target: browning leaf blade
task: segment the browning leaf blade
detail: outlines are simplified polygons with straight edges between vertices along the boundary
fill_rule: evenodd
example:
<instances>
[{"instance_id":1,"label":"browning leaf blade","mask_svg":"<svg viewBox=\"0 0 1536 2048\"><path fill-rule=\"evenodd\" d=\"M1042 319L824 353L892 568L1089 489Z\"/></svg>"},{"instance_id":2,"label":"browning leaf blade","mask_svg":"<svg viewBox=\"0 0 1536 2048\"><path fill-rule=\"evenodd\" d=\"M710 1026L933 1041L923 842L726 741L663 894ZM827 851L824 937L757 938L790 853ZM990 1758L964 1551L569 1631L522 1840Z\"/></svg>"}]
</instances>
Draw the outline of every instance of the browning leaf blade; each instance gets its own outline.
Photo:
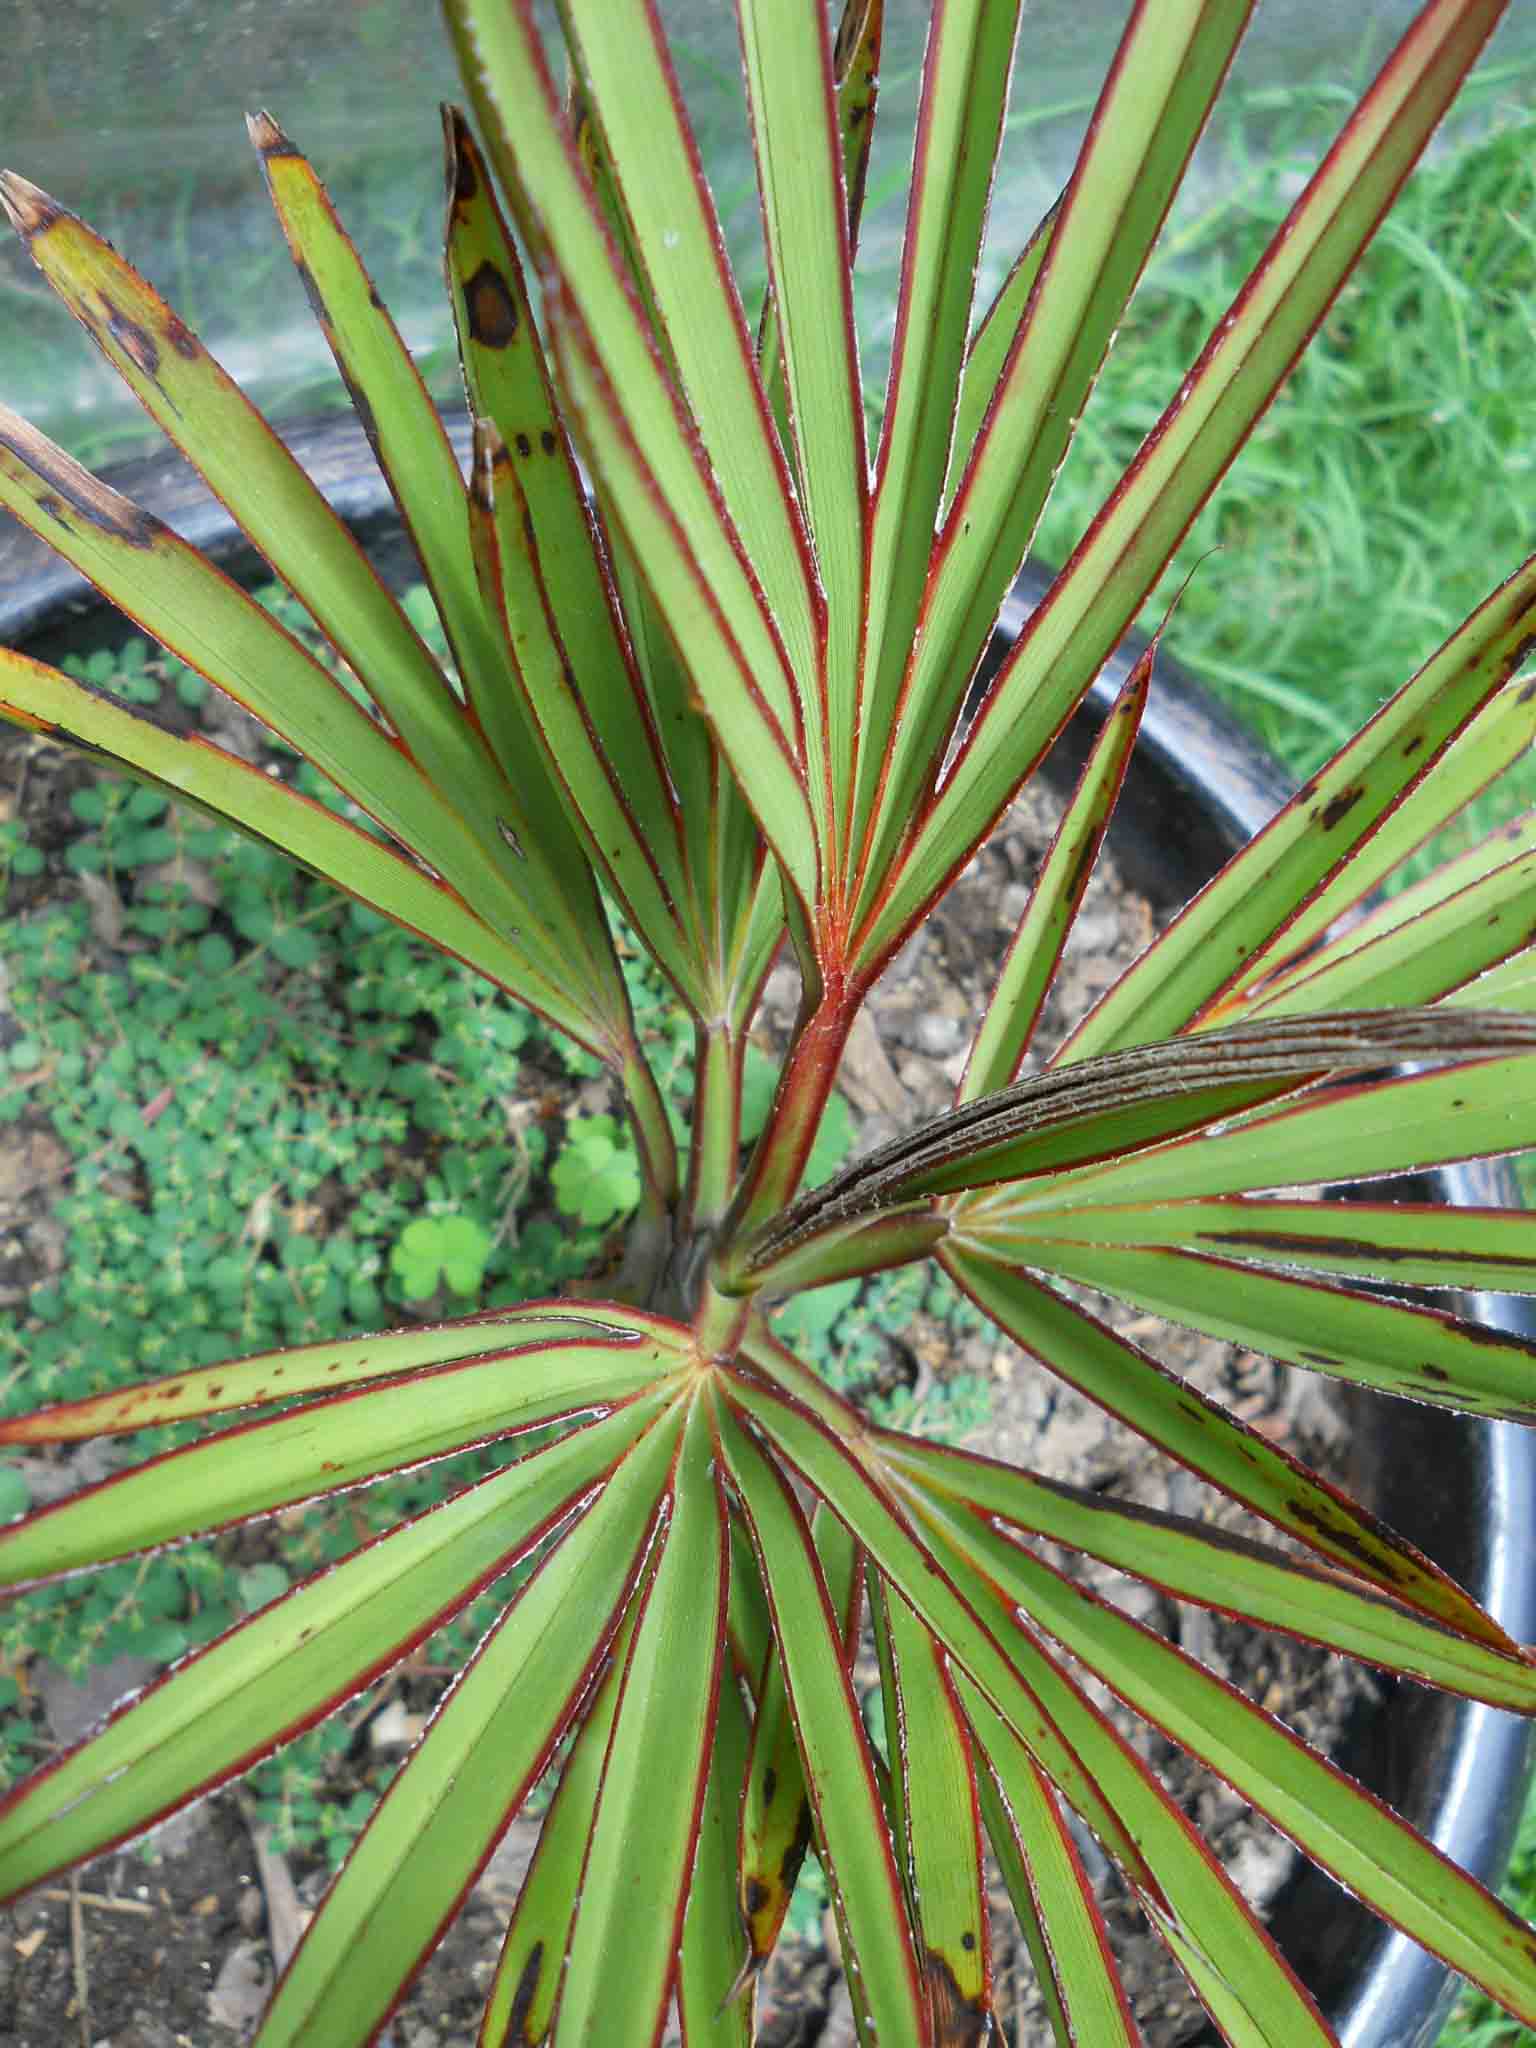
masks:
<instances>
[{"instance_id":1,"label":"browning leaf blade","mask_svg":"<svg viewBox=\"0 0 1536 2048\"><path fill-rule=\"evenodd\" d=\"M949 1194L1110 1162L1116 1174L1138 1153L1287 1093L1320 1077L1409 1059L1459 1061L1518 1050L1536 1050L1536 1025L1514 1013L1430 1009L1347 1012L1248 1022L1052 1069L970 1102L873 1152L796 1201L751 1244L747 1262L752 1271L802 1245L820 1231L926 1196ZM1158 1156L1199 1161L1200 1142Z\"/></svg>"}]
</instances>

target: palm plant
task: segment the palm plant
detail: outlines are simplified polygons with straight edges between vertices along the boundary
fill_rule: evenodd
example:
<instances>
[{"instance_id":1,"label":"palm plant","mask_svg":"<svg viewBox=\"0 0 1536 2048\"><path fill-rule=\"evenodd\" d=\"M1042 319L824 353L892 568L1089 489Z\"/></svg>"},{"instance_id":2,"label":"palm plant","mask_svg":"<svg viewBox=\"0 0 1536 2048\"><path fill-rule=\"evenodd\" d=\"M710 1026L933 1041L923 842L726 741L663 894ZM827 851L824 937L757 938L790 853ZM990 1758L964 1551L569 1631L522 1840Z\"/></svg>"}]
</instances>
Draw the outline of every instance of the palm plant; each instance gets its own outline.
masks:
<instances>
[{"instance_id":1,"label":"palm plant","mask_svg":"<svg viewBox=\"0 0 1536 2048\"><path fill-rule=\"evenodd\" d=\"M423 565L454 659L439 667L321 496L185 325L105 241L11 172L0 194L43 273L351 667L355 696L211 563L2 411L0 499L155 637L320 767L335 789L325 804L17 652L0 652L0 713L94 750L285 851L530 1004L605 1063L633 1121L644 1190L609 1299L558 1300L185 1372L5 1422L0 1442L32 1445L232 1418L0 1531L0 1575L29 1585L485 1445L527 1450L190 1655L0 1805L0 1887L15 1894L201 1795L338 1703L515 1567L519 1586L386 1794L274 1992L258 2045L373 2041L505 1828L558 1760L558 1786L488 1999L481 2043L654 2042L674 2001L688 2043L741 2043L809 1841L828 1880L863 2043L995 2039L984 1852L1001 1863L1061 2042L1137 2039L1072 1826L1099 1840L1228 2041L1293 2048L1335 2036L1240 1894L1084 1682L1095 1678L1216 1771L1343 1883L1526 2021L1536 2024L1536 1937L1414 1831L1266 1712L1047 1561L1035 1538L1422 1682L1529 1714L1533 1660L1432 1560L1078 1305L1075 1282L1347 1381L1482 1416L1533 1417L1528 1347L1376 1287L1532 1287L1536 1226L1524 1214L1365 1201L1348 1213L1281 1191L1512 1150L1536 1134L1529 821L1361 917L1346 916L1532 739L1536 559L1518 569L1111 988L1040 1071L1026 1073L1034 1030L1134 744L1154 656L1140 661L1087 761L977 1030L954 1109L803 1193L799 1187L850 1030L870 989L1038 765L1334 298L1502 12L1501 0L1428 0L966 724L967 691L1109 344L1249 17L1243 0L1138 0L1066 189L979 318L972 296L1020 0L934 0L891 369L876 441L867 439L851 282L878 80L882 0L848 0L834 39L822 0L737 0L771 284L754 331L746 320L650 0L559 0L571 77L557 82L530 0L446 0L482 149L449 110L447 273L475 436L467 484L410 359L310 167L268 116L251 122L283 231ZM768 1311L793 1291L930 1256L1028 1353L1291 1540L1251 1544L868 1423L772 1333ZM612 934L617 910L694 1019L697 1076L685 1164L636 1034ZM787 943L805 993L762 1136L740 1145L744 1045L769 965ZM871 1743L849 1675L867 1610L881 1657L885 1754Z\"/></svg>"}]
</instances>

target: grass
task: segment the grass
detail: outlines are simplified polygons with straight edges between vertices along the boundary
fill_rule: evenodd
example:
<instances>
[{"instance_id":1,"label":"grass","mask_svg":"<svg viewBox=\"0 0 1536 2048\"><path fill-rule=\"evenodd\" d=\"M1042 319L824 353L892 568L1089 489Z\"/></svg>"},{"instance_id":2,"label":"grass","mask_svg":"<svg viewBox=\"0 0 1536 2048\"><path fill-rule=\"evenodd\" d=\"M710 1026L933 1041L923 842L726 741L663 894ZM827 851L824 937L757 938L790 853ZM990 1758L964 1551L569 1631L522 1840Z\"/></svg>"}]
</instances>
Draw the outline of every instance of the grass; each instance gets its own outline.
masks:
<instances>
[{"instance_id":1,"label":"grass","mask_svg":"<svg viewBox=\"0 0 1536 2048\"><path fill-rule=\"evenodd\" d=\"M73 862L141 876L186 859L215 877L211 904L165 881L134 881L127 936L152 942L120 976L79 976L86 918L10 930L14 1002L24 1030L0 1063L0 1118L47 1066L61 1087L60 1136L69 1153L64 1276L37 1302L25 1345L33 1397L80 1389L116 1347L131 1370L160 1363L168 1346L201 1359L330 1326L363 1329L429 1299L486 1299L542 1282L528 1263L574 1245L584 1260L627 1198L623 1144L598 1107L508 1140L503 1094L562 1067L533 1022L471 989L255 851L100 785L79 792ZM1536 444L1536 123L1530 71L1483 88L1490 131L1421 170L1278 403L1190 536L1146 609L1155 624L1192 570L1165 643L1253 725L1299 777L1364 720L1532 545L1529 480ZM1338 96L1251 96L1233 141L1234 203L1180 223L1121 331L1038 538L1044 555L1063 559L1280 219ZM166 1656L219 1616L272 1595L272 1560L193 1551L13 1610L0 1637L0 1707L17 1698L23 1627L68 1661L135 1646ZM336 1792L335 1729L303 1738L256 1781L264 1810L295 1841L342 1851L362 1817L352 1791ZM858 1363L878 1316L911 1304L826 1299L805 1305L799 1339ZM1532 2048L1536 2037L1467 1999L1446 2026L1439 2048ZM116 687L162 692L196 685L140 651L109 667ZM1536 1920L1536 1804L1530 1809L1508 1884L1510 1903ZM0 822L0 867L20 893L37 862L56 857ZM318 1516L305 1520L295 1554L318 1559L365 1533ZM307 1209L332 1181L348 1189L346 1226L319 1235ZM124 429L81 422L63 437L93 461L110 458ZM393 216L403 251L436 226L436 195ZM1528 777L1483 803L1468 831L1486 830L1531 795ZM364 178L354 196L337 182L344 217L376 207L383 185ZM117 1047L99 1074L85 1075L81 1046L104 1031ZM394 1055L409 1043L428 1079L402 1090ZM19 1747L0 1760L21 1767L32 1722L0 1715ZM256 319L271 279L254 267L242 277ZM7 348L56 347L22 324ZM499 1089L474 1052L491 1032ZM653 1000L648 1024L660 1043L674 1027ZM141 1112L170 1088L173 1099L150 1130ZM452 1663L456 1646L439 1642L424 1661ZM70 1291L72 1271L110 1282Z\"/></svg>"}]
</instances>

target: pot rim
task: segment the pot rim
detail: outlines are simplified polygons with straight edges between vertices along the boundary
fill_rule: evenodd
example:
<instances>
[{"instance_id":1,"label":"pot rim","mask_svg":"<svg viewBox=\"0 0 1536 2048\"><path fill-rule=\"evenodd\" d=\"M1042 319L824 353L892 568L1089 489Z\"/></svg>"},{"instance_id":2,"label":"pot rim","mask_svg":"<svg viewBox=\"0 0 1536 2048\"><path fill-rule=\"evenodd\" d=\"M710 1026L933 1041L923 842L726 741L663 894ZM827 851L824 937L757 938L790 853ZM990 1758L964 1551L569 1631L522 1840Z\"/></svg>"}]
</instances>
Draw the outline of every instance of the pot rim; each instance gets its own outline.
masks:
<instances>
[{"instance_id":1,"label":"pot rim","mask_svg":"<svg viewBox=\"0 0 1536 2048\"><path fill-rule=\"evenodd\" d=\"M1436 1556L1456 1536L1465 1554L1447 1562L1519 1641L1536 1640L1536 1573L1528 1568L1526 1537L1536 1522L1536 1432L1383 1398L1405 1503L1391 1517ZM1371 1720L1369 1755L1347 1744L1341 1760L1374 1790L1404 1771L1400 1746L1410 1742L1419 1775L1389 1795L1439 1849L1487 1881L1497 1882L1507 1865L1536 1756L1536 1724L1483 1705L1400 1682ZM1292 790L1281 766L1174 658L1160 652L1133 763L1133 776L1151 792L1141 802L1144 842L1155 837L1158 860L1178 852L1187 894L1269 819ZM1337 2029L1342 2048L1431 2048L1460 1980L1403 1934L1387 1926L1307 1864L1276 1901L1270 1924ZM0 513L0 643L19 646L73 632L108 604L89 583L10 518ZM396 508L356 419L335 412L282 427L281 436L359 537L376 540L399 526ZM235 573L261 562L230 516L178 454L136 458L103 472L106 480ZM1413 1436L1435 1436L1433 1470L1457 1462L1480 1514L1452 1516L1453 1529L1416 1530L1424 1488ZM1111 657L1059 747L1067 759L1106 714L1148 640L1133 631ZM1459 1203L1519 1202L1518 1188L1507 1160L1448 1167L1430 1178ZM1053 571L1031 558L1003 608L983 676L993 671L1050 585ZM1467 1310L1492 1327L1536 1338L1536 1298L1466 1296ZM462 466L469 447L468 415L459 410L445 421ZM1319 1961L1314 1944L1326 1929L1332 1958ZM1133 869L1136 804L1127 805Z\"/></svg>"}]
</instances>

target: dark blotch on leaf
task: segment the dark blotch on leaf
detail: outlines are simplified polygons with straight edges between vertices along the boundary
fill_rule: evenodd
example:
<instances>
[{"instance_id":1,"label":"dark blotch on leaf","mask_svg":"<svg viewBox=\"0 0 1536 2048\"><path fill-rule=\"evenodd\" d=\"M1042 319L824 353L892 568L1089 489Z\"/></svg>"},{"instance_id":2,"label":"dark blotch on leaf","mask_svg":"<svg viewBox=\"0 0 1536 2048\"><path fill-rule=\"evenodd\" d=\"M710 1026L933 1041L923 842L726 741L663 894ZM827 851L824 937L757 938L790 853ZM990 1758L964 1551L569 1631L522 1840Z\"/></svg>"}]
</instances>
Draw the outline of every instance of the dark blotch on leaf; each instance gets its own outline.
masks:
<instances>
[{"instance_id":1,"label":"dark blotch on leaf","mask_svg":"<svg viewBox=\"0 0 1536 2048\"><path fill-rule=\"evenodd\" d=\"M765 1772L762 1791L763 1804L767 1806L772 1804L777 1788L777 1772L771 1767Z\"/></svg>"},{"instance_id":2,"label":"dark blotch on leaf","mask_svg":"<svg viewBox=\"0 0 1536 2048\"><path fill-rule=\"evenodd\" d=\"M49 732L58 740L71 747L116 763L121 759L109 749L101 746L72 732L63 725L55 723L48 727Z\"/></svg>"},{"instance_id":3,"label":"dark blotch on leaf","mask_svg":"<svg viewBox=\"0 0 1536 2048\"><path fill-rule=\"evenodd\" d=\"M505 276L487 259L465 283L464 295L470 333L475 340L488 347L500 349L511 343L518 333L520 320L517 304Z\"/></svg>"},{"instance_id":4,"label":"dark blotch on leaf","mask_svg":"<svg viewBox=\"0 0 1536 2048\"><path fill-rule=\"evenodd\" d=\"M745 1913L749 1919L754 1918L769 1904L770 1895L766 1886L757 1877L749 1877L746 1881L743 1892L743 1902Z\"/></svg>"},{"instance_id":5,"label":"dark blotch on leaf","mask_svg":"<svg viewBox=\"0 0 1536 2048\"><path fill-rule=\"evenodd\" d=\"M555 433L550 429L545 428L540 435L540 443L544 453L551 456L556 452L557 440Z\"/></svg>"},{"instance_id":6,"label":"dark blotch on leaf","mask_svg":"<svg viewBox=\"0 0 1536 2048\"><path fill-rule=\"evenodd\" d=\"M1487 1327L1469 1322L1456 1324L1456 1334L1466 1342L1482 1347L1511 1350L1529 1356L1536 1356L1536 1342L1510 1331Z\"/></svg>"},{"instance_id":7,"label":"dark blotch on leaf","mask_svg":"<svg viewBox=\"0 0 1536 2048\"><path fill-rule=\"evenodd\" d=\"M251 124L251 135L259 157L265 162L286 158L297 158L301 154L267 113L263 112L255 117Z\"/></svg>"},{"instance_id":8,"label":"dark blotch on leaf","mask_svg":"<svg viewBox=\"0 0 1536 2048\"><path fill-rule=\"evenodd\" d=\"M530 2039L526 2024L538 1987L542 1967L543 1943L539 1941L534 1944L520 1976L509 2013L506 2039L512 2044L527 2043Z\"/></svg>"},{"instance_id":9,"label":"dark blotch on leaf","mask_svg":"<svg viewBox=\"0 0 1536 2048\"><path fill-rule=\"evenodd\" d=\"M44 232L66 217L65 211L38 188L14 173L0 174L0 199L13 226L29 243L34 235Z\"/></svg>"},{"instance_id":10,"label":"dark blotch on leaf","mask_svg":"<svg viewBox=\"0 0 1536 2048\"><path fill-rule=\"evenodd\" d=\"M997 2039L994 2018L983 2001L965 1998L947 1961L931 1949L924 1954L923 1964L934 2021L934 2039L939 2048L978 2048ZM975 1939L973 1935L968 1938L973 1946Z\"/></svg>"},{"instance_id":11,"label":"dark blotch on leaf","mask_svg":"<svg viewBox=\"0 0 1536 2048\"><path fill-rule=\"evenodd\" d=\"M299 279L312 312L319 323L324 327L330 327L330 317L313 275L306 261L297 255L294 260Z\"/></svg>"},{"instance_id":12,"label":"dark blotch on leaf","mask_svg":"<svg viewBox=\"0 0 1536 2048\"><path fill-rule=\"evenodd\" d=\"M527 434L518 431L514 437L516 448L519 456L525 459L531 455L532 449L531 441Z\"/></svg>"},{"instance_id":13,"label":"dark blotch on leaf","mask_svg":"<svg viewBox=\"0 0 1536 2048\"><path fill-rule=\"evenodd\" d=\"M1389 1552L1383 1547L1373 1548L1347 1529L1339 1526L1299 1501L1293 1500L1286 1503L1291 1513L1302 1526L1312 1529L1339 1550L1354 1557L1372 1573L1393 1583L1404 1584L1406 1576Z\"/></svg>"},{"instance_id":14,"label":"dark blotch on leaf","mask_svg":"<svg viewBox=\"0 0 1536 2048\"><path fill-rule=\"evenodd\" d=\"M377 451L379 447L379 438L376 418L372 405L354 378L342 368L341 375L353 407L356 412L371 446Z\"/></svg>"},{"instance_id":15,"label":"dark blotch on leaf","mask_svg":"<svg viewBox=\"0 0 1536 2048\"><path fill-rule=\"evenodd\" d=\"M139 704L129 705L106 689L80 678L73 678L76 687L135 721L147 724L178 740L185 740L185 736L173 717L160 713L156 707ZM158 782L155 778L143 777L144 780L155 781L156 786L168 786ZM172 791L179 796L180 791Z\"/></svg>"},{"instance_id":16,"label":"dark blotch on leaf","mask_svg":"<svg viewBox=\"0 0 1536 2048\"><path fill-rule=\"evenodd\" d=\"M136 548L150 549L163 529L151 516L107 488L82 467L65 456L27 424L18 420L12 429L0 428L0 446L9 449L27 468L46 480L52 491L38 497L39 509L59 520L66 507L92 525Z\"/></svg>"},{"instance_id":17,"label":"dark blotch on leaf","mask_svg":"<svg viewBox=\"0 0 1536 2048\"><path fill-rule=\"evenodd\" d=\"M146 329L121 311L103 293L102 302L107 315L107 331L134 364L146 375L152 378L157 376L160 359L159 348Z\"/></svg>"},{"instance_id":18,"label":"dark blotch on leaf","mask_svg":"<svg viewBox=\"0 0 1536 2048\"><path fill-rule=\"evenodd\" d=\"M1322 809L1317 820L1325 830L1331 830L1345 818L1365 793L1363 785L1357 785L1342 792Z\"/></svg>"},{"instance_id":19,"label":"dark blotch on leaf","mask_svg":"<svg viewBox=\"0 0 1536 2048\"><path fill-rule=\"evenodd\" d=\"M202 352L198 341L183 321L174 313L168 313L164 331L166 338L175 352L185 360L197 360Z\"/></svg>"},{"instance_id":20,"label":"dark blotch on leaf","mask_svg":"<svg viewBox=\"0 0 1536 2048\"><path fill-rule=\"evenodd\" d=\"M479 189L479 182L471 146L462 116L456 108L445 106L443 110L445 127L450 152L448 166L449 196L454 203L466 203L475 197Z\"/></svg>"}]
</instances>

